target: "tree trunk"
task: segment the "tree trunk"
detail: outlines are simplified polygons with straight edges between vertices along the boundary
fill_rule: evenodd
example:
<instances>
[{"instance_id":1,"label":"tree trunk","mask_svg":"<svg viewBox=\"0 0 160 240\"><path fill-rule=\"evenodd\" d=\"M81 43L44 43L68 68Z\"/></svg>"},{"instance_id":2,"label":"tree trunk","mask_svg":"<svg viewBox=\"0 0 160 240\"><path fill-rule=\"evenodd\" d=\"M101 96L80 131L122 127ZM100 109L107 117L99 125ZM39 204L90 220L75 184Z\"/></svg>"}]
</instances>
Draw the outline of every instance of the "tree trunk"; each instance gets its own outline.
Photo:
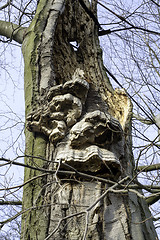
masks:
<instances>
[{"instance_id":1,"label":"tree trunk","mask_svg":"<svg viewBox=\"0 0 160 240\"><path fill-rule=\"evenodd\" d=\"M96 1L92 1L58 0L51 1L40 0L35 16L25 35L23 43L23 50L25 69L26 137L26 164L43 169L45 173L29 168L25 169L25 181L37 176L37 179L24 186L23 202L22 229L21 239L35 239L41 240L48 239L133 239L156 239L156 234L153 225L151 215L145 202L134 193L124 191L119 193L115 192L121 184L127 184L133 176L134 165L131 147L131 116L132 106L124 90L113 90L108 78L103 69L102 54L98 39L98 28L92 14L87 14L83 2L96 18Z\"/></svg>"}]
</instances>

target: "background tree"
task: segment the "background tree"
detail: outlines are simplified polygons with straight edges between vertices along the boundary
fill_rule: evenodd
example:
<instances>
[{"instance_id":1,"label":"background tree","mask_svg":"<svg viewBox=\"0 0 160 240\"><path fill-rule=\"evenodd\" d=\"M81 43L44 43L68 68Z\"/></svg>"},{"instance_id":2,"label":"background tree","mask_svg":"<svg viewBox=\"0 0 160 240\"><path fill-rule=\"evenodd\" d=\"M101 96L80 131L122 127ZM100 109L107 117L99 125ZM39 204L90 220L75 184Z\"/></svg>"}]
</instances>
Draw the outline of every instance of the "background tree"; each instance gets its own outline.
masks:
<instances>
[{"instance_id":1,"label":"background tree","mask_svg":"<svg viewBox=\"0 0 160 240\"><path fill-rule=\"evenodd\" d=\"M65 9L63 1L49 3L45 1L40 1L35 14L29 10L34 2L30 1L20 7L10 1L1 8L8 14L8 22L1 22L1 28L0 33L8 38L23 43L23 52L25 64L25 85L26 115L29 122L28 128L35 133L26 130L26 157L25 164L13 162L15 164L26 166L25 175L22 234L22 239L29 239L29 237L40 239L59 239L90 238L102 239L106 237L116 237L137 239L137 235L143 239L148 238L157 239L152 225L151 216L141 193L137 189L143 189L153 194L147 197L147 202L151 204L159 199L159 188L153 184L153 180L158 182L158 171L156 177L149 174L145 175L151 184L150 186L142 186L136 179L139 170L158 169L159 165L147 167L139 167L138 164L142 162L144 155L147 160L147 164L154 163L158 155L158 138L152 139L141 131L138 131L140 127L144 129L144 123L157 125L157 113L153 113L153 106L158 109L157 93L152 91L151 87L158 90L156 84L146 83L147 76L153 81L153 74L147 75L145 58L146 56L153 69L158 70L154 61L158 61L158 56L154 45L157 33L154 17L158 14L158 4L152 1L139 3L135 6L131 4L124 8L122 2L106 4L98 2L103 8L108 19L109 29L102 29L96 17L96 2L70 1L65 2ZM107 145L109 149L120 157L120 162L113 166L109 165L109 169L113 173L106 176L102 170L105 166L100 164L100 172L88 169L92 164L94 169L95 162L90 161L81 166L65 161L72 166L66 166L62 160L57 167L53 163L56 144L54 132L50 132L46 125L46 117L39 121L41 115L48 111L46 107L47 97L53 99L55 90L60 94L70 92L64 83L72 79L73 83L77 78L88 84L89 90L82 116L83 118L85 112L97 110L96 104L99 104L99 109L110 114L118 119L122 126L125 137L116 138L114 133L106 132L113 136L114 141ZM136 141L142 139L134 146L137 163L134 171L134 165L131 153L130 125L131 111L129 96L134 104L134 118L142 123L133 126ZM98 44L98 35L106 35L111 44L105 50L111 58L104 68L101 59L101 51ZM105 72L118 84L126 88L128 96L124 91L114 91ZM9 22L12 20L10 8L19 8L18 26ZM151 104L151 98L148 92L154 97L154 106L145 102L141 94L148 90L146 98ZM112 174L119 174L119 163L122 167L121 180L113 178ZM105 131L101 138L96 139L98 146L103 144L102 140L107 136ZM28 19L33 21L28 28L21 27ZM109 123L112 131L114 126L121 132L111 119ZM78 69L79 75L74 74L78 68L83 70L85 75ZM153 17L150 21L150 26L147 21L149 16ZM97 196L95 203L90 196ZM11 165L9 159L1 159ZM57 89L56 85L61 86L61 92ZM72 126L72 122L68 126L69 131ZM155 7L157 14L152 14ZM55 228L55 221L60 223ZM122 60L118 64L118 57ZM106 23L103 17L102 24ZM122 138L121 145L118 141ZM83 139L87 136L83 133ZM93 132L89 132L90 137Z\"/></svg>"}]
</instances>

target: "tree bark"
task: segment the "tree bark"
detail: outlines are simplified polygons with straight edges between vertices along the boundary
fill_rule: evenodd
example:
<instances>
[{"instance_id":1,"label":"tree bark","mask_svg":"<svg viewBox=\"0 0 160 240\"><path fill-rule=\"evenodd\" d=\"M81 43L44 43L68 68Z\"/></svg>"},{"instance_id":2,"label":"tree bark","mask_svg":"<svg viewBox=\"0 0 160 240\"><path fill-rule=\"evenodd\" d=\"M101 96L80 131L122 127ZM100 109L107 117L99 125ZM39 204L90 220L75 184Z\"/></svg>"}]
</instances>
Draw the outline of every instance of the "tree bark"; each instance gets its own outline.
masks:
<instances>
[{"instance_id":1,"label":"tree bark","mask_svg":"<svg viewBox=\"0 0 160 240\"><path fill-rule=\"evenodd\" d=\"M124 90L113 89L103 68L102 55L98 39L98 27L78 1L68 0L56 0L52 1L40 0L37 9L36 14L30 26L27 30L23 44L23 51L25 66L25 93L26 115L26 155L34 157L26 157L25 163L32 166L56 171L56 174L43 176L24 186L23 201L22 230L21 239L49 239L112 239L157 239L153 224L151 215L145 202L134 193L126 192L114 193L121 181L127 184L133 176L134 164L131 147L131 123L132 105ZM26 167L24 181L39 175L40 172ZM96 17L96 1L91 2L86 0L85 4ZM68 175L66 171L72 171L93 175L92 180L78 175ZM95 180L94 176L104 178L105 182ZM65 171L62 176L57 170Z\"/></svg>"}]
</instances>

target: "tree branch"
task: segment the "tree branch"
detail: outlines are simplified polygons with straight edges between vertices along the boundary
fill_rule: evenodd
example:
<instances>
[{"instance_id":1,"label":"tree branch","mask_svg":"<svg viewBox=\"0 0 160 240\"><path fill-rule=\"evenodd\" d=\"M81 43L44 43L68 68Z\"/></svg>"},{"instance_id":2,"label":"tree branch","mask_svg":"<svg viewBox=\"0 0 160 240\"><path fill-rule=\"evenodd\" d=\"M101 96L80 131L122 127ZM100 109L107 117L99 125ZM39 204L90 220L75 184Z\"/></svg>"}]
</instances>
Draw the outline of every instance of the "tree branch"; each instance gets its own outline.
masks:
<instances>
[{"instance_id":1,"label":"tree branch","mask_svg":"<svg viewBox=\"0 0 160 240\"><path fill-rule=\"evenodd\" d=\"M23 27L20 27L19 25L11 23L12 22L1 21L0 19L0 35L5 37L9 39L11 41L13 40L21 44L22 44L24 37L25 32L27 28Z\"/></svg>"},{"instance_id":2,"label":"tree branch","mask_svg":"<svg viewBox=\"0 0 160 240\"><path fill-rule=\"evenodd\" d=\"M48 207L51 205L43 205L39 206L33 206L27 209L21 211L16 214L8 219L4 220L5 221L0 221L0 231L2 229L4 225L14 220L21 215L27 212L32 210L36 210L38 208Z\"/></svg>"},{"instance_id":3,"label":"tree branch","mask_svg":"<svg viewBox=\"0 0 160 240\"><path fill-rule=\"evenodd\" d=\"M131 28L143 31L144 32L146 32L157 35L160 35L160 32L155 31L143 28L143 27L133 25L133 24L126 19L126 17L124 17L116 13L107 7L103 4L99 2L97 3L102 6L104 8L110 12L123 22L127 23L130 27L131 25ZM109 33L104 34L106 33L102 31L102 34L98 36L100 36L105 35Z\"/></svg>"},{"instance_id":4,"label":"tree branch","mask_svg":"<svg viewBox=\"0 0 160 240\"><path fill-rule=\"evenodd\" d=\"M0 10L2 10L6 8L8 6L9 6L12 1L13 0L9 0L8 2L1 7L0 6Z\"/></svg>"},{"instance_id":5,"label":"tree branch","mask_svg":"<svg viewBox=\"0 0 160 240\"><path fill-rule=\"evenodd\" d=\"M154 122L149 119L146 119L142 117L138 114L133 113L133 118L134 118L139 121L147 125L152 125L153 123Z\"/></svg>"},{"instance_id":6,"label":"tree branch","mask_svg":"<svg viewBox=\"0 0 160 240\"><path fill-rule=\"evenodd\" d=\"M114 30L109 29L105 30L104 29L99 31L98 34L98 36L102 36L110 34L116 32L127 30L133 29L133 27L129 27L127 28L126 26L126 28L112 29Z\"/></svg>"},{"instance_id":7,"label":"tree branch","mask_svg":"<svg viewBox=\"0 0 160 240\"><path fill-rule=\"evenodd\" d=\"M138 171L145 172L153 171L158 170L160 169L160 164L152 164L154 165L144 166L138 166L137 169Z\"/></svg>"},{"instance_id":8,"label":"tree branch","mask_svg":"<svg viewBox=\"0 0 160 240\"><path fill-rule=\"evenodd\" d=\"M153 0L150 1L152 2L158 7L160 7L160 5Z\"/></svg>"},{"instance_id":9,"label":"tree branch","mask_svg":"<svg viewBox=\"0 0 160 240\"><path fill-rule=\"evenodd\" d=\"M4 200L0 201L0 205L22 205L22 201L2 201Z\"/></svg>"},{"instance_id":10,"label":"tree branch","mask_svg":"<svg viewBox=\"0 0 160 240\"><path fill-rule=\"evenodd\" d=\"M72 169L72 171L62 170L58 170L57 174L62 176L63 175L79 176L83 178L92 179L98 180L98 181L107 183L112 184L116 183L108 179L106 179L92 175L90 175L86 173L80 172L78 171L74 168L65 163L62 163L62 165L66 165ZM37 167L39 166L35 167L30 165L17 162L4 158L0 158L0 161L3 161L9 163L7 164L11 164L24 167L39 171L46 173L55 174L56 172L56 170L51 170L43 168ZM31 157L34 158L34 156Z\"/></svg>"},{"instance_id":11,"label":"tree branch","mask_svg":"<svg viewBox=\"0 0 160 240\"><path fill-rule=\"evenodd\" d=\"M160 191L159 193L151 194L150 196L146 197L146 201L148 205L151 205L157 202L160 198Z\"/></svg>"}]
</instances>

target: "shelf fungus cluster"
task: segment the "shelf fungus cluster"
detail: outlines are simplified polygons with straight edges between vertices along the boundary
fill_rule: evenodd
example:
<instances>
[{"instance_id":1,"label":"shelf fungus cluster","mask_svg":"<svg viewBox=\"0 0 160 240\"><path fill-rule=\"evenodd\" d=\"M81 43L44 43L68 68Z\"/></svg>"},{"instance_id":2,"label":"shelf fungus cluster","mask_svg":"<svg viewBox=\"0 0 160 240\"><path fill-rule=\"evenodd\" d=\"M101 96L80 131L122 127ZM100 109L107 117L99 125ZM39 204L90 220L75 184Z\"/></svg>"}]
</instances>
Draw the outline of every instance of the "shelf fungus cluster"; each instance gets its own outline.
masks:
<instances>
[{"instance_id":1,"label":"shelf fungus cluster","mask_svg":"<svg viewBox=\"0 0 160 240\"><path fill-rule=\"evenodd\" d=\"M46 105L28 115L27 120L27 130L34 132L40 132L48 136L50 141L55 145L54 157L54 161L63 163L60 168L66 170L71 170L69 166L73 167L79 171L90 173L94 175L101 176L108 178L118 178L121 172L121 166L119 160L119 154L109 150L110 146L122 141L123 131L119 121L112 117L108 112L97 109L91 111L87 111L87 95L89 90L89 85L84 76L84 71L77 69L71 81L67 81L66 83L55 86L51 88L47 95Z\"/></svg>"},{"instance_id":2,"label":"shelf fungus cluster","mask_svg":"<svg viewBox=\"0 0 160 240\"><path fill-rule=\"evenodd\" d=\"M110 115L98 110L93 111L85 114L83 118L79 121L71 128L69 133L57 146L55 153L55 159L57 162L61 161L66 163L74 168L87 173L92 174L103 177L110 178L118 178L121 172L121 168L119 160L117 156L112 152L108 150L109 146L114 143L122 139L122 129L120 123L115 119L110 116ZM66 167L67 170L71 170L70 169Z\"/></svg>"},{"instance_id":3,"label":"shelf fungus cluster","mask_svg":"<svg viewBox=\"0 0 160 240\"><path fill-rule=\"evenodd\" d=\"M41 132L47 136L48 136L50 141L54 144L65 136L67 129L77 122L77 119L82 115L82 111L83 105L86 99L89 88L88 82L84 80L83 73L80 69L74 75L72 80L68 81L64 84L62 84L52 87L48 93L47 96L46 104L41 106L38 110L33 111L32 113L27 116L27 130L34 132Z\"/></svg>"}]
</instances>

